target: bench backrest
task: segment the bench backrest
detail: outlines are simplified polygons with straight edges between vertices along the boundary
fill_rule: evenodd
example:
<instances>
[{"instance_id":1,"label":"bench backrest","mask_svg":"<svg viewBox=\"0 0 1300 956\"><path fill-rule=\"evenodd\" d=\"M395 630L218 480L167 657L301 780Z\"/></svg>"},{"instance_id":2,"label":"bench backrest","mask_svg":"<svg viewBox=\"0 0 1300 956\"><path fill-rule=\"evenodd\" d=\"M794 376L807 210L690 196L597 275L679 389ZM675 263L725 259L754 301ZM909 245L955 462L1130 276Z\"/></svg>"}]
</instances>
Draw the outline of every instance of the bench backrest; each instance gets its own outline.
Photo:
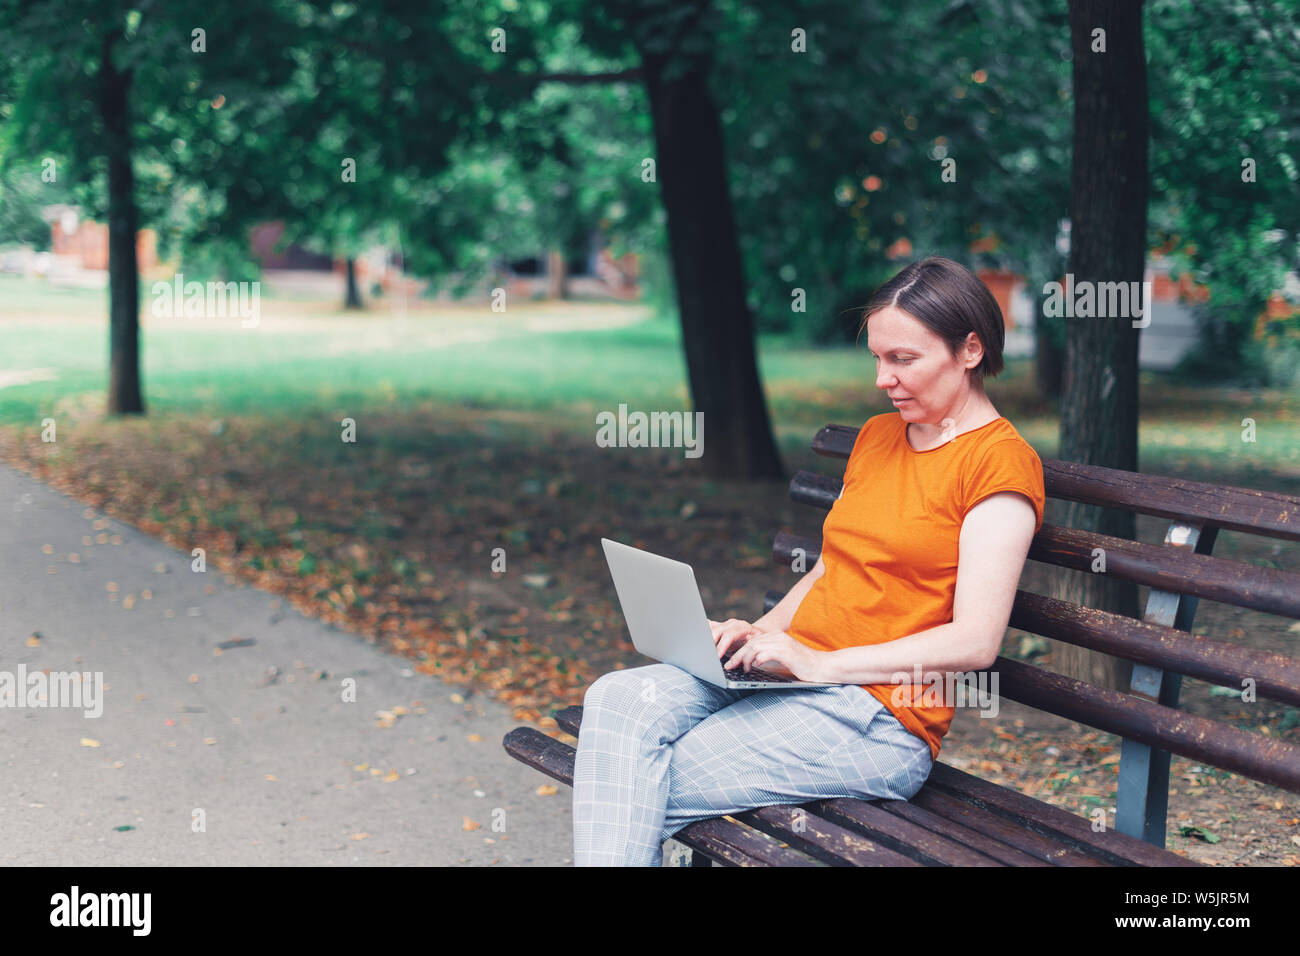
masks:
<instances>
[{"instance_id":1,"label":"bench backrest","mask_svg":"<svg viewBox=\"0 0 1300 956\"><path fill-rule=\"evenodd\" d=\"M1247 679L1254 680L1257 696L1300 706L1300 663L1289 657L1189 633L1199 597L1300 620L1300 574L1210 556L1219 528L1300 542L1300 497L1204 483L1055 460L1043 460L1046 496L1168 518L1172 522L1161 546L1043 523L1032 544L1028 559L1087 572L1093 570L1095 549L1103 549L1105 572L1152 588L1142 621L1018 590L1009 626L1134 661L1131 694L1119 693L999 656L996 662L1000 693L1013 700L1123 737L1117 828L1163 847L1169 752L1300 793L1300 746L1177 710L1181 674L1240 691ZM841 491L842 479L800 470L791 481L791 500L828 511ZM773 559L792 568L798 555L809 568L820 554L820 540L781 531L774 542ZM813 440L814 453L847 460L859 429L829 424ZM767 609L785 594L775 590L767 595Z\"/></svg>"}]
</instances>

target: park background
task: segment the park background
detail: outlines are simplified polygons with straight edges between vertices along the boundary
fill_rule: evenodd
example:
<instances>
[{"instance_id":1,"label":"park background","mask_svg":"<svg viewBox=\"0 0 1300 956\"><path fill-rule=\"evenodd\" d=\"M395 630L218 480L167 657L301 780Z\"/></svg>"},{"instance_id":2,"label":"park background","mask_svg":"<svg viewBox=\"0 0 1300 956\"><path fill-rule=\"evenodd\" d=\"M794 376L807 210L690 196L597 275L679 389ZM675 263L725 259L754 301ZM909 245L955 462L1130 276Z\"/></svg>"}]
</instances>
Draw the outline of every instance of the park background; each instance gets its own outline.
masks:
<instances>
[{"instance_id":1,"label":"park background","mask_svg":"<svg viewBox=\"0 0 1300 956\"><path fill-rule=\"evenodd\" d=\"M758 617L764 590L795 581L770 555L777 529L815 533L816 521L789 504L786 481L800 467L839 475L808 450L816 429L890 411L857 333L861 307L875 286L921 255L948 255L975 270L996 293L1008 321L1007 371L987 384L991 400L1042 456L1300 494L1300 280L1296 279L1300 200L1300 14L1290 2L1149 0L1102 44L1106 81L1133 89L1131 116L1100 116L1076 93L1070 18L1109 5L1042 0L831 2L190 3L0 2L0 457L16 468L184 551L202 545L212 566L410 661L415 670L502 701L516 718L559 733L551 716L607 669L643 662L629 645L598 539L607 536L693 563L711 618ZM1113 803L1118 739L1089 729L1061 747L1062 720L1012 708L996 723L960 713L943 748L946 762L1078 812ZM1295 795L1174 758L1169 847L1214 862L1297 862ZM1154 283L1152 326L1052 318L1042 306L1044 285L1069 274ZM600 449L594 440L597 413L631 408L705 412L706 455L693 461L676 449ZM186 282L261 283L256 328L227 313L159 314L151 306L179 272ZM1203 601L1195 630L1290 655L1298 633L1286 621ZM1296 710L1264 701L1250 708L1189 677L1183 707L1298 741ZM1114 661L1010 630L1004 655L1118 687ZM1165 523L1117 516L1074 509L1073 523L1158 543ZM1224 533L1216 554L1294 569L1294 554ZM1029 563L1021 587L1047 594L1071 573ZM1146 589L1092 594L1095 604L1138 615ZM105 590L105 613L142 613L148 598ZM1121 127L1141 149L1088 133ZM491 571L495 548L506 549L508 573ZM356 422L356 442L339 441L344 418Z\"/></svg>"}]
</instances>

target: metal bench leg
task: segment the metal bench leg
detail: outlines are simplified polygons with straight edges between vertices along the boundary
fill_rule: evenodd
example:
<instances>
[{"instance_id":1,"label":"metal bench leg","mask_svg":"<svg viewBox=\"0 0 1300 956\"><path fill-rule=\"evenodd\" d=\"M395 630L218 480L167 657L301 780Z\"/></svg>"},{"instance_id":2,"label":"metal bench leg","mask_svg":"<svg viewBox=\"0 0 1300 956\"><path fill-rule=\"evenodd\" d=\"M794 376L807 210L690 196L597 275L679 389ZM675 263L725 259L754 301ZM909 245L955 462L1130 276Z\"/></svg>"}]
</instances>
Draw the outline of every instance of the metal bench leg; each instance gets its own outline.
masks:
<instances>
[{"instance_id":1,"label":"metal bench leg","mask_svg":"<svg viewBox=\"0 0 1300 956\"><path fill-rule=\"evenodd\" d=\"M1116 814L1116 829L1160 848L1165 848L1169 781L1170 753L1164 750L1155 750L1144 744L1125 738L1122 743ZM1198 604L1197 597L1153 589L1150 593L1144 621L1190 632ZM1183 675L1148 665L1134 663L1130 690L1157 700L1161 705L1177 708ZM1200 525L1174 522L1167 531L1165 543L1173 546L1194 548L1195 553L1209 554L1213 549L1218 529L1214 527L1203 529Z\"/></svg>"},{"instance_id":2,"label":"metal bench leg","mask_svg":"<svg viewBox=\"0 0 1300 956\"><path fill-rule=\"evenodd\" d=\"M713 861L700 851L692 849L670 837L664 844L664 866L697 867L710 867L714 865Z\"/></svg>"}]
</instances>

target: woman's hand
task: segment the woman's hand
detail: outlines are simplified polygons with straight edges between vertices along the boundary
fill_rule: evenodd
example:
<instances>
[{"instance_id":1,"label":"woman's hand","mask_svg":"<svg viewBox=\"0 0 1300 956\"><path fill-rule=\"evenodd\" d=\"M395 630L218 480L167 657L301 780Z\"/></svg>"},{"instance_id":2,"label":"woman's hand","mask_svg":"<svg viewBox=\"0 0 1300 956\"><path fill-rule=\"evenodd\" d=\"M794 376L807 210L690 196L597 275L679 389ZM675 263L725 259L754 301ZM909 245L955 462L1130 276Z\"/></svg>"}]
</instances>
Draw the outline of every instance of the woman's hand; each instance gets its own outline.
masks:
<instances>
[{"instance_id":1,"label":"woman's hand","mask_svg":"<svg viewBox=\"0 0 1300 956\"><path fill-rule=\"evenodd\" d=\"M727 664L731 667L741 667L746 673L754 667L779 676L790 676L800 680L822 681L821 666L826 652L817 651L795 640L786 631L754 632Z\"/></svg>"},{"instance_id":2,"label":"woman's hand","mask_svg":"<svg viewBox=\"0 0 1300 956\"><path fill-rule=\"evenodd\" d=\"M724 622L708 621L718 652L719 659L725 658L728 648L734 646L739 649L753 634L760 633L758 628L752 623L737 619L730 619Z\"/></svg>"}]
</instances>

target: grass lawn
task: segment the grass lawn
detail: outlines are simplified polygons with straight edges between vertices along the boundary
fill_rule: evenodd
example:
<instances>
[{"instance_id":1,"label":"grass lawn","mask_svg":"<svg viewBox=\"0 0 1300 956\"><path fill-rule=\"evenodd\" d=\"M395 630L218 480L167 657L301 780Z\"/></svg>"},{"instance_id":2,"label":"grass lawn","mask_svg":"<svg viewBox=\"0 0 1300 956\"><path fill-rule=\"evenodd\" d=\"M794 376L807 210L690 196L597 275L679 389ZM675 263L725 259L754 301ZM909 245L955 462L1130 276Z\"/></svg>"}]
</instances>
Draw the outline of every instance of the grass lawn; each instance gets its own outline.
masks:
<instances>
[{"instance_id":1,"label":"grass lawn","mask_svg":"<svg viewBox=\"0 0 1300 956\"><path fill-rule=\"evenodd\" d=\"M610 304L522 303L503 315L483 307L410 305L403 321L380 308L360 315L341 312L333 304L263 296L261 323L254 329L242 329L238 319L157 319L147 314L146 294L142 354L146 401L151 416L222 419L233 416L340 419L398 407L431 409L442 403L512 412L549 411L557 422L589 433L596 412L626 402L630 408L689 409L679 329L672 318L652 318L644 307ZM0 363L0 424L33 426L48 415L60 422L100 417L107 380L107 326L103 291L49 289L16 277L0 276L0 320L4 343ZM1141 383L1141 470L1152 472L1202 471L1213 480L1237 473L1241 484L1300 481L1300 393L1177 388L1146 372ZM807 444L809 431L829 421L859 423L872 414L891 410L874 385L874 367L864 347L827 349L790 348L781 337L763 336L759 344L760 366L778 439L787 454ZM1053 410L1034 396L1030 361L1016 358L989 388L993 401L1045 458L1055 455L1057 425ZM1243 418L1255 420L1256 442L1243 442Z\"/></svg>"}]
</instances>

